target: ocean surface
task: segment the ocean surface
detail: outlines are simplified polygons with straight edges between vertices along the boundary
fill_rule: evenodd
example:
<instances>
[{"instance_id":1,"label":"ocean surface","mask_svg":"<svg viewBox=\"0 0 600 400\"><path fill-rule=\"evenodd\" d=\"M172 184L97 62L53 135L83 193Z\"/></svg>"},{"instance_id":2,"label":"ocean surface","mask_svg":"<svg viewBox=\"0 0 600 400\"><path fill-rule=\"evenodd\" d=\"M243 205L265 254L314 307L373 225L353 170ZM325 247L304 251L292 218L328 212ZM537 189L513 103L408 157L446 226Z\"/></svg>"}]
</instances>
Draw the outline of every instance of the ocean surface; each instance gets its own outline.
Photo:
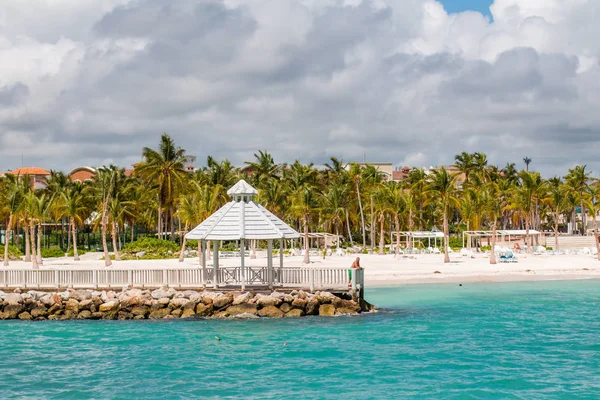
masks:
<instances>
[{"instance_id":1,"label":"ocean surface","mask_svg":"<svg viewBox=\"0 0 600 400\"><path fill-rule=\"evenodd\" d=\"M600 281L520 283L419 285L367 290L367 298L381 308L380 313L356 317L306 318L292 320L208 321L96 321L38 322L0 321L0 398L61 399L185 399L189 398L326 399L381 399L410 398L427 399L600 399Z\"/></svg>"}]
</instances>

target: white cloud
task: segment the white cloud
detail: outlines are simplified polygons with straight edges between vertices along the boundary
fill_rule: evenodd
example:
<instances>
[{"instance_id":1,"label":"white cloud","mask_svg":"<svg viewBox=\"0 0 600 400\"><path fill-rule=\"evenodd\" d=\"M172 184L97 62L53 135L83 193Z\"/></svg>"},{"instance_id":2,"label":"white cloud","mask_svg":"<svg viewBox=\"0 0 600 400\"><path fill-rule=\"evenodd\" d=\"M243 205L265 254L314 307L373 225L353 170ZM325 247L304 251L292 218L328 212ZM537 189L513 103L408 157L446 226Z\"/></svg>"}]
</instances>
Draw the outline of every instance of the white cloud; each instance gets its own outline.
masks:
<instances>
[{"instance_id":1,"label":"white cloud","mask_svg":"<svg viewBox=\"0 0 600 400\"><path fill-rule=\"evenodd\" d=\"M550 174L577 162L598 170L596 137L600 128L600 82L597 16L600 12L600 2L593 0L498 0L491 6L492 19L475 12L450 14L435 0L181 0L175 3L164 0L4 0L0 13L0 170L17 167L23 151L27 163L67 170L79 164L94 165L109 160L127 166L138 159L142 146L154 145L164 130L201 160L209 153L240 164L260 148L269 149L279 161L312 160L320 164L333 154L349 161L367 156L374 161L395 161L422 166L451 162L458 151L485 151L493 163L518 162L526 155L535 159L532 165Z\"/></svg>"}]
</instances>

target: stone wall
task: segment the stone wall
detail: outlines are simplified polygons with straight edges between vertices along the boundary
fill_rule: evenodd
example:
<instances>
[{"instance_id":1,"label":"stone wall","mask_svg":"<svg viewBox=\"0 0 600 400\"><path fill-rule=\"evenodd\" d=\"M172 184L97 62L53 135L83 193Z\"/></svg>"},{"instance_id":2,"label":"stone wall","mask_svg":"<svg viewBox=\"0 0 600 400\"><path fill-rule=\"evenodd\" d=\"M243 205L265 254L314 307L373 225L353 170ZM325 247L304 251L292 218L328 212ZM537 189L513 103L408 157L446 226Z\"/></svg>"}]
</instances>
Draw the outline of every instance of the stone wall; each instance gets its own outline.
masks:
<instances>
[{"instance_id":1,"label":"stone wall","mask_svg":"<svg viewBox=\"0 0 600 400\"><path fill-rule=\"evenodd\" d=\"M178 291L172 288L164 288L153 291L125 288L121 292L105 291L72 290L52 293L36 291L21 292L18 288L14 293L0 292L0 319L42 320L97 319L111 320L144 319L194 318L243 318L247 319L264 317L271 318L300 317L308 315L330 316L356 314L374 309L371 305L364 301L358 302L340 297L328 292L317 292L313 294L301 291L293 291L289 293L273 292L267 295L249 292L187 291Z\"/></svg>"}]
</instances>

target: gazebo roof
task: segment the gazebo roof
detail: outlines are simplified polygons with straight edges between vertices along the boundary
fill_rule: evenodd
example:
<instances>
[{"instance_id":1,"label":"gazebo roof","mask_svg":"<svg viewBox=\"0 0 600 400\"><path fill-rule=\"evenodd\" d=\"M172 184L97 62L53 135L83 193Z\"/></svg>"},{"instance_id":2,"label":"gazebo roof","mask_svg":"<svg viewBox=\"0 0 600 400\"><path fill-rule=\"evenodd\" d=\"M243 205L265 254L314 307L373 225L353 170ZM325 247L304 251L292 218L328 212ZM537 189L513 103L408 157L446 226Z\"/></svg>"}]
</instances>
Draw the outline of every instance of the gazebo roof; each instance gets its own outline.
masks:
<instances>
[{"instance_id":1,"label":"gazebo roof","mask_svg":"<svg viewBox=\"0 0 600 400\"><path fill-rule=\"evenodd\" d=\"M299 234L284 222L262 206L252 201L251 197L258 192L242 179L227 192L234 200L226 204L186 235L186 239L197 240L227 240L250 239L292 239L299 238Z\"/></svg>"}]
</instances>

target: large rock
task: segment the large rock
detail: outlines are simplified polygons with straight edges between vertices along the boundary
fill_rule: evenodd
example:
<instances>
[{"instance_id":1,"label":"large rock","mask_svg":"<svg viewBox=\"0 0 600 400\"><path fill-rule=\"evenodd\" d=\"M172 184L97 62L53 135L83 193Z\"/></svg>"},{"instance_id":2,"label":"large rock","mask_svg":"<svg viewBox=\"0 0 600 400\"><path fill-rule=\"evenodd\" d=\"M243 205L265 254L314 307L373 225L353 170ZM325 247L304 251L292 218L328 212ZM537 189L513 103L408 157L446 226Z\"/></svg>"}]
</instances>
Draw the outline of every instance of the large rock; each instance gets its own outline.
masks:
<instances>
[{"instance_id":1,"label":"large rock","mask_svg":"<svg viewBox=\"0 0 600 400\"><path fill-rule=\"evenodd\" d=\"M183 297L179 298L175 298L171 300L169 304L169 308L174 309L181 308L188 303L189 300Z\"/></svg>"},{"instance_id":2,"label":"large rock","mask_svg":"<svg viewBox=\"0 0 600 400\"><path fill-rule=\"evenodd\" d=\"M291 306L289 303L282 303L280 307L279 308L282 312L286 313L290 311L292 307Z\"/></svg>"},{"instance_id":3,"label":"large rock","mask_svg":"<svg viewBox=\"0 0 600 400\"><path fill-rule=\"evenodd\" d=\"M157 304L162 305L160 306L165 306L169 305L169 304L171 300L167 297L162 297L157 300Z\"/></svg>"},{"instance_id":4,"label":"large rock","mask_svg":"<svg viewBox=\"0 0 600 400\"><path fill-rule=\"evenodd\" d=\"M15 319L20 313L24 311L24 307L22 305L18 304L14 305L15 304L11 305L8 305L4 307L4 312L0 313L0 319Z\"/></svg>"},{"instance_id":5,"label":"large rock","mask_svg":"<svg viewBox=\"0 0 600 400\"><path fill-rule=\"evenodd\" d=\"M104 314L100 312L92 312L91 317L91 319L98 320L102 318Z\"/></svg>"},{"instance_id":6,"label":"large rock","mask_svg":"<svg viewBox=\"0 0 600 400\"><path fill-rule=\"evenodd\" d=\"M38 306L31 309L30 314L35 318L44 318L48 316L48 311L46 307L42 306Z\"/></svg>"},{"instance_id":7,"label":"large rock","mask_svg":"<svg viewBox=\"0 0 600 400\"><path fill-rule=\"evenodd\" d=\"M122 310L118 312L117 317L118 320L130 320L134 318L134 315L128 312Z\"/></svg>"},{"instance_id":8,"label":"large rock","mask_svg":"<svg viewBox=\"0 0 600 400\"><path fill-rule=\"evenodd\" d=\"M338 297L335 297L332 302L332 304L337 308L335 309L344 308L349 309L354 311L355 312L356 312L360 311L360 305L357 303L351 300L345 300Z\"/></svg>"},{"instance_id":9,"label":"large rock","mask_svg":"<svg viewBox=\"0 0 600 400\"><path fill-rule=\"evenodd\" d=\"M140 297L143 295L143 291L140 289L131 289L126 292L127 296L132 297L130 298L136 297Z\"/></svg>"},{"instance_id":10,"label":"large rock","mask_svg":"<svg viewBox=\"0 0 600 400\"><path fill-rule=\"evenodd\" d=\"M254 294L250 292L245 292L235 297L233 301L233 305L243 304L244 303L248 303L254 298Z\"/></svg>"},{"instance_id":11,"label":"large rock","mask_svg":"<svg viewBox=\"0 0 600 400\"><path fill-rule=\"evenodd\" d=\"M306 309L305 308L307 304L307 300L299 298L297 298L293 300L292 305L294 307L302 309Z\"/></svg>"},{"instance_id":12,"label":"large rock","mask_svg":"<svg viewBox=\"0 0 600 400\"><path fill-rule=\"evenodd\" d=\"M32 320L32 315L26 311L19 314L18 317L21 320Z\"/></svg>"},{"instance_id":13,"label":"large rock","mask_svg":"<svg viewBox=\"0 0 600 400\"><path fill-rule=\"evenodd\" d=\"M186 290L182 292L181 292L184 298L190 299L194 296L198 296L200 294L196 291L190 290Z\"/></svg>"},{"instance_id":14,"label":"large rock","mask_svg":"<svg viewBox=\"0 0 600 400\"><path fill-rule=\"evenodd\" d=\"M41 297L45 296L47 293L45 292L30 290L28 293L34 300L39 301ZM2 297L0 294L0 298Z\"/></svg>"},{"instance_id":15,"label":"large rock","mask_svg":"<svg viewBox=\"0 0 600 400\"><path fill-rule=\"evenodd\" d=\"M307 298L307 294L303 290L299 290L297 296L295 296L299 299L303 299L306 300Z\"/></svg>"},{"instance_id":16,"label":"large rock","mask_svg":"<svg viewBox=\"0 0 600 400\"><path fill-rule=\"evenodd\" d=\"M322 316L328 316L328 317L336 315L335 314L335 307L331 304L321 304L319 308L319 315Z\"/></svg>"},{"instance_id":17,"label":"large rock","mask_svg":"<svg viewBox=\"0 0 600 400\"><path fill-rule=\"evenodd\" d=\"M279 299L283 301L286 295L287 294L280 292L274 291L268 296Z\"/></svg>"},{"instance_id":18,"label":"large rock","mask_svg":"<svg viewBox=\"0 0 600 400\"><path fill-rule=\"evenodd\" d=\"M270 296L263 296L258 299L257 304L262 307L270 307L268 306L278 307L282 302L282 300L278 298Z\"/></svg>"},{"instance_id":19,"label":"large rock","mask_svg":"<svg viewBox=\"0 0 600 400\"><path fill-rule=\"evenodd\" d=\"M62 311L62 304L56 304L55 302L55 304L51 306L48 310L48 314L54 314L61 313Z\"/></svg>"},{"instance_id":20,"label":"large rock","mask_svg":"<svg viewBox=\"0 0 600 400\"><path fill-rule=\"evenodd\" d=\"M237 314L232 316L232 318L237 319L256 319L261 318L256 315L257 314L245 313L240 313L242 314Z\"/></svg>"},{"instance_id":21,"label":"large rock","mask_svg":"<svg viewBox=\"0 0 600 400\"><path fill-rule=\"evenodd\" d=\"M23 304L23 299L21 295L22 294L13 293L9 293L4 296L4 304L6 305L10 305L14 306L15 305Z\"/></svg>"},{"instance_id":22,"label":"large rock","mask_svg":"<svg viewBox=\"0 0 600 400\"><path fill-rule=\"evenodd\" d=\"M181 318L188 318L192 317L196 315L195 310L194 308L184 308L182 314L181 313Z\"/></svg>"},{"instance_id":23,"label":"large rock","mask_svg":"<svg viewBox=\"0 0 600 400\"><path fill-rule=\"evenodd\" d=\"M285 315L286 318L291 318L300 317L304 316L304 311L300 309L296 308L295 308L293 309L292 309L288 312Z\"/></svg>"},{"instance_id":24,"label":"large rock","mask_svg":"<svg viewBox=\"0 0 600 400\"><path fill-rule=\"evenodd\" d=\"M65 308L67 311L71 311L76 314L80 313L79 312L79 302L73 298L69 298L66 303Z\"/></svg>"},{"instance_id":25,"label":"large rock","mask_svg":"<svg viewBox=\"0 0 600 400\"><path fill-rule=\"evenodd\" d=\"M347 308L341 307L343 308L336 308L335 315L355 315L359 313L354 309L352 308Z\"/></svg>"},{"instance_id":26,"label":"large rock","mask_svg":"<svg viewBox=\"0 0 600 400\"><path fill-rule=\"evenodd\" d=\"M88 310L83 310L77 315L77 319L91 319L92 315L92 313Z\"/></svg>"},{"instance_id":27,"label":"large rock","mask_svg":"<svg viewBox=\"0 0 600 400\"><path fill-rule=\"evenodd\" d=\"M114 300L103 303L99 307L99 311L102 312L106 313L114 311L117 311L119 307L119 302L115 300Z\"/></svg>"},{"instance_id":28,"label":"large rock","mask_svg":"<svg viewBox=\"0 0 600 400\"><path fill-rule=\"evenodd\" d=\"M256 315L257 313L257 304L242 303L241 304L231 305L227 310L230 316L235 316L241 314L251 314Z\"/></svg>"},{"instance_id":29,"label":"large rock","mask_svg":"<svg viewBox=\"0 0 600 400\"><path fill-rule=\"evenodd\" d=\"M171 288L167 289L169 290L159 289L155 290L151 293L153 298L156 299L164 298L165 297L170 299L174 297L177 292L175 289Z\"/></svg>"},{"instance_id":30,"label":"large rock","mask_svg":"<svg viewBox=\"0 0 600 400\"><path fill-rule=\"evenodd\" d=\"M79 302L79 309L82 310L90 310L91 306L93 305L93 301L90 299L86 299Z\"/></svg>"},{"instance_id":31,"label":"large rock","mask_svg":"<svg viewBox=\"0 0 600 400\"><path fill-rule=\"evenodd\" d=\"M170 313L170 309L166 308L163 309L155 310L150 313L149 318L150 319L161 319L166 317Z\"/></svg>"},{"instance_id":32,"label":"large rock","mask_svg":"<svg viewBox=\"0 0 600 400\"><path fill-rule=\"evenodd\" d=\"M309 315L317 315L319 311L319 304L320 306L318 299L315 297L311 297L308 301L306 305L306 314Z\"/></svg>"},{"instance_id":33,"label":"large rock","mask_svg":"<svg viewBox=\"0 0 600 400\"><path fill-rule=\"evenodd\" d=\"M91 300L92 298L92 294L90 291L84 290L78 290L70 293L70 298L76 300L80 302L84 300Z\"/></svg>"},{"instance_id":34,"label":"large rock","mask_svg":"<svg viewBox=\"0 0 600 400\"><path fill-rule=\"evenodd\" d=\"M228 293L223 293L213 298L213 307L216 309L221 309L225 307L233 302L233 298L232 294Z\"/></svg>"},{"instance_id":35,"label":"large rock","mask_svg":"<svg viewBox=\"0 0 600 400\"><path fill-rule=\"evenodd\" d=\"M272 318L282 318L284 317L284 313L278 308L274 306L266 306L258 311L258 315L261 317Z\"/></svg>"},{"instance_id":36,"label":"large rock","mask_svg":"<svg viewBox=\"0 0 600 400\"><path fill-rule=\"evenodd\" d=\"M181 308L176 308L171 311L171 315L176 317L178 318L182 315L183 311Z\"/></svg>"},{"instance_id":37,"label":"large rock","mask_svg":"<svg viewBox=\"0 0 600 400\"><path fill-rule=\"evenodd\" d=\"M135 316L142 316L145 318L149 313L150 315L150 308L146 306L136 306L138 307L134 307L131 311L131 314Z\"/></svg>"},{"instance_id":38,"label":"large rock","mask_svg":"<svg viewBox=\"0 0 600 400\"><path fill-rule=\"evenodd\" d=\"M199 303L196 307L196 314L200 316L205 317L210 315L212 311L212 307L211 305L207 305L203 303Z\"/></svg>"}]
</instances>

